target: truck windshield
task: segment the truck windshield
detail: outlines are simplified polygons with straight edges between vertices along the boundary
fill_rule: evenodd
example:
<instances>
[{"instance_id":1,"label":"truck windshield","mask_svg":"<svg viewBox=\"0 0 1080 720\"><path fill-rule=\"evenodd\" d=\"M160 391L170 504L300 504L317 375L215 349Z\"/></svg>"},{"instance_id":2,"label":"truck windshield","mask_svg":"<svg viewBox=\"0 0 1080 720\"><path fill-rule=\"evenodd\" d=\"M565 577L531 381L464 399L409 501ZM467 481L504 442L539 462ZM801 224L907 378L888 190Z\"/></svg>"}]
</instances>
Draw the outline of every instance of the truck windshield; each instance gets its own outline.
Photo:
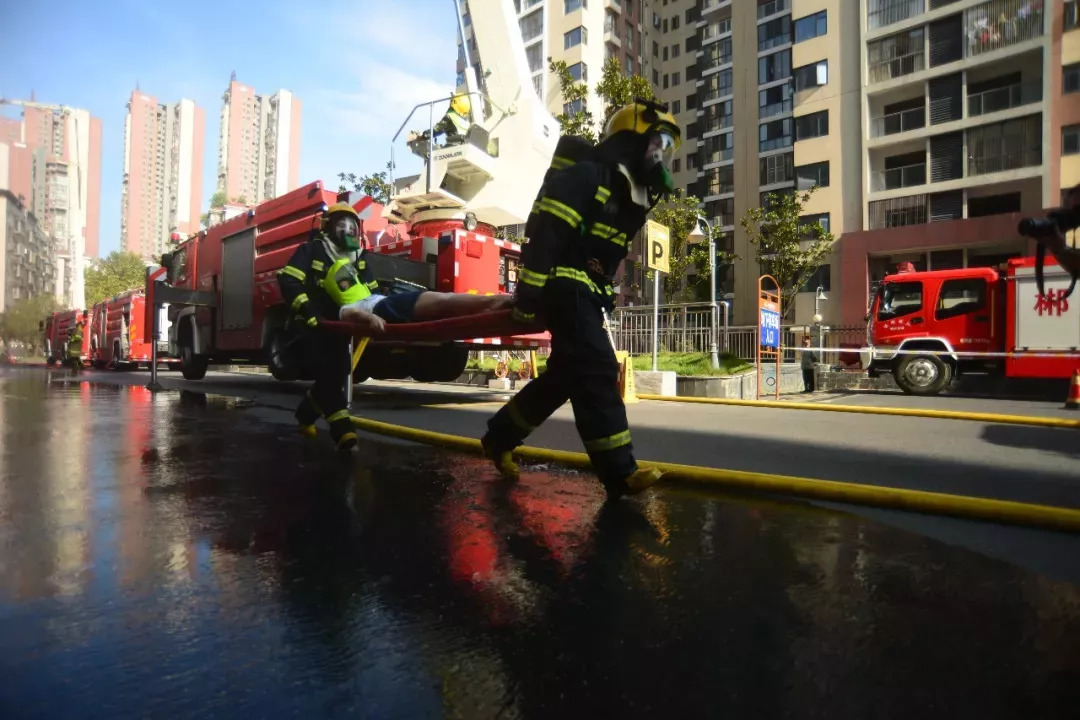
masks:
<instances>
[{"instance_id":1,"label":"truck windshield","mask_svg":"<svg viewBox=\"0 0 1080 720\"><path fill-rule=\"evenodd\" d=\"M884 320L898 317L919 311L922 307L922 294L923 290L921 282L892 282L883 284L882 293L882 299L878 313L878 320Z\"/></svg>"}]
</instances>

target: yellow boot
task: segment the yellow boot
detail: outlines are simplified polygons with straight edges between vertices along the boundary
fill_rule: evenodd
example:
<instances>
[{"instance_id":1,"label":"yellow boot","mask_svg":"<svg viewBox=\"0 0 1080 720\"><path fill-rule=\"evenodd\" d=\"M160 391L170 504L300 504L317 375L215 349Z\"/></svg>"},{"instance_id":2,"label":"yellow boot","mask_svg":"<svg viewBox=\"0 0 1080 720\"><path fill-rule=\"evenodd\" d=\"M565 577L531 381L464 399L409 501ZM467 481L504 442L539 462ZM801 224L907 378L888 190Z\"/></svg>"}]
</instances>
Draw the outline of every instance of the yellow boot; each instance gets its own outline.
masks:
<instances>
[{"instance_id":1,"label":"yellow boot","mask_svg":"<svg viewBox=\"0 0 1080 720\"><path fill-rule=\"evenodd\" d=\"M299 433L304 437L308 439L313 439L317 437L317 429L314 424L308 425L300 424L298 428Z\"/></svg>"},{"instance_id":2,"label":"yellow boot","mask_svg":"<svg viewBox=\"0 0 1080 720\"><path fill-rule=\"evenodd\" d=\"M640 468L622 480L617 482L605 481L604 483L608 496L613 499L627 495L637 495L658 482L664 474L660 470L651 468Z\"/></svg>"}]
</instances>

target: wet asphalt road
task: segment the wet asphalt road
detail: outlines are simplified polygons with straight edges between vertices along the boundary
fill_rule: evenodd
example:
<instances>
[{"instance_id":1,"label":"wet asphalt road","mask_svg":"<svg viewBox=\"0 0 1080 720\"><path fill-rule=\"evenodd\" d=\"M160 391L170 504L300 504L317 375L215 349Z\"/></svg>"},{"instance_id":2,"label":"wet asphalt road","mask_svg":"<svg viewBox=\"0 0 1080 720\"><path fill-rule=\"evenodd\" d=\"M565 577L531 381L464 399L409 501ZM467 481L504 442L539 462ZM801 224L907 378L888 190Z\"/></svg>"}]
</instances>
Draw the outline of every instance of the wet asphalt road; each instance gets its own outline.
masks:
<instances>
[{"instance_id":1,"label":"wet asphalt road","mask_svg":"<svg viewBox=\"0 0 1080 720\"><path fill-rule=\"evenodd\" d=\"M364 442L363 453L346 463L328 454L328 441L305 442L249 400L65 381L60 373L0 372L0 717L337 717L407 718L570 717L1075 717L1080 694L1080 587L985 555L856 516L808 507L671 490L608 506L586 476L543 468L526 473L518 486L505 488L479 460L398 443Z\"/></svg>"}]
</instances>

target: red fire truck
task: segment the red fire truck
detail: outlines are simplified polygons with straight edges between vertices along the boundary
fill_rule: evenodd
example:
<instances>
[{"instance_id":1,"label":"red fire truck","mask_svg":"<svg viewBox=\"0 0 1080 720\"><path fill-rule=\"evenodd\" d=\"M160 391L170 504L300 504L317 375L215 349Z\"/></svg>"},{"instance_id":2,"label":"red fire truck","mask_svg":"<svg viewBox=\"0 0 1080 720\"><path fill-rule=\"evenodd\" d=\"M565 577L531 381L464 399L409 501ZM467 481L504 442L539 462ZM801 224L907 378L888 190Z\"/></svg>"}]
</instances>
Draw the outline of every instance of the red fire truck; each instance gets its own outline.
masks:
<instances>
[{"instance_id":1,"label":"red fire truck","mask_svg":"<svg viewBox=\"0 0 1080 720\"><path fill-rule=\"evenodd\" d=\"M90 314L86 311L79 309L71 309L54 313L48 318L40 323L43 339L44 354L48 365L53 365L63 362L67 357L67 345L69 332L78 319L86 323ZM90 334L84 326L83 338L82 359L85 364L90 358Z\"/></svg>"},{"instance_id":2,"label":"red fire truck","mask_svg":"<svg viewBox=\"0 0 1080 720\"><path fill-rule=\"evenodd\" d=\"M126 291L96 304L91 308L88 332L90 339L90 361L96 368L133 369L151 362L151 344L148 333L144 332L144 325L149 319L145 288ZM178 363L179 359L168 355L167 343L158 343L158 363ZM167 306L159 309L159 327L164 334L168 329Z\"/></svg>"},{"instance_id":3,"label":"red fire truck","mask_svg":"<svg viewBox=\"0 0 1080 720\"><path fill-rule=\"evenodd\" d=\"M901 389L910 394L929 395L940 394L959 373L977 372L1013 378L1069 378L1080 365L1080 316L1076 297L1066 298L1070 277L1058 264L1046 264L1045 296L1039 294L1035 277L1035 257L1011 259L1003 270L983 268L914 272L909 263L901 264L898 273L886 277L872 297L868 321L870 330L871 376L890 371Z\"/></svg>"},{"instance_id":4,"label":"red fire truck","mask_svg":"<svg viewBox=\"0 0 1080 720\"><path fill-rule=\"evenodd\" d=\"M189 239L163 258L167 273L164 289L150 281L149 292L170 301L169 354L179 357L185 379L202 379L211 361L266 364L277 379L303 379L301 370L283 365L279 352L288 342L284 326L289 313L281 297L276 272L287 263L297 245L308 240L317 229L324 210L340 199L350 201L317 181L248 209L247 213L214 226ZM414 224L398 241L372 246L375 233L364 230L369 245L367 260L385 294L395 286L465 293L493 294L513 291L519 245L494 239L494 228L480 224L466 231L458 219ZM353 375L356 380L412 377L422 382L455 380L464 370L470 349L507 346L536 347L545 346L547 334L501 338L482 338L439 344L372 342ZM382 209L365 196L353 206L378 212Z\"/></svg>"}]
</instances>

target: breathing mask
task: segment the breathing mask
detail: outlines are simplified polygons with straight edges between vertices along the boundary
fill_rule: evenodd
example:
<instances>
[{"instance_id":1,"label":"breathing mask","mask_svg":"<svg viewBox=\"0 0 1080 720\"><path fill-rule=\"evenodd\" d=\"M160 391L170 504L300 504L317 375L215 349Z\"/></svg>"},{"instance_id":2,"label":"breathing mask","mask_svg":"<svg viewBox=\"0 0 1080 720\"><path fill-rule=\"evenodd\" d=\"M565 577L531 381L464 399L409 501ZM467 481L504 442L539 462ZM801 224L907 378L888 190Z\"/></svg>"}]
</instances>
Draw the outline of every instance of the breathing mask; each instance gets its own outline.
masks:
<instances>
[{"instance_id":1,"label":"breathing mask","mask_svg":"<svg viewBox=\"0 0 1080 720\"><path fill-rule=\"evenodd\" d=\"M355 251L360 249L360 230L358 221L354 216L347 214L340 214L331 218L326 227L326 233L333 243L338 247L345 250Z\"/></svg>"}]
</instances>

